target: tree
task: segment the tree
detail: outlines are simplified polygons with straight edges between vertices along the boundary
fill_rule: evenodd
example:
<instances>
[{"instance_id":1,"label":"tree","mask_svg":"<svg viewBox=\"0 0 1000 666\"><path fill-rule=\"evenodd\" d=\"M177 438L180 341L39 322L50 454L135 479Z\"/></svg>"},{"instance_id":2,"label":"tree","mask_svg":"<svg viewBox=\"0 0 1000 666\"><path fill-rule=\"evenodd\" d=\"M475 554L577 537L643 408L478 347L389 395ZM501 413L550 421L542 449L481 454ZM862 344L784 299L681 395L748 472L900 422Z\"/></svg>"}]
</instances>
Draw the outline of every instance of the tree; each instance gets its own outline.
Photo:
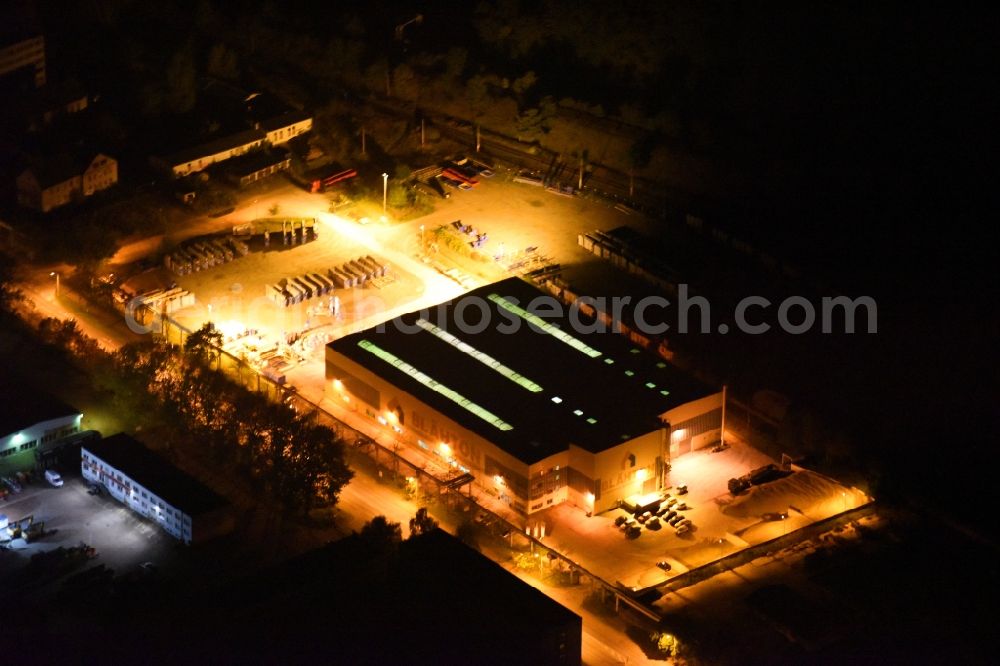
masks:
<instances>
[{"instance_id":1,"label":"tree","mask_svg":"<svg viewBox=\"0 0 1000 666\"><path fill-rule=\"evenodd\" d=\"M631 169L641 170L648 166L655 146L655 139L652 134L648 133L632 142L628 150L627 161Z\"/></svg>"},{"instance_id":2,"label":"tree","mask_svg":"<svg viewBox=\"0 0 1000 666\"><path fill-rule=\"evenodd\" d=\"M465 48L457 47L453 47L448 50L444 60L445 68L441 77L449 89L453 89L459 84L468 59L468 53Z\"/></svg>"},{"instance_id":3,"label":"tree","mask_svg":"<svg viewBox=\"0 0 1000 666\"><path fill-rule=\"evenodd\" d=\"M481 2L475 7L474 22L479 37L483 44L498 46L510 58L517 59L530 53L537 46L550 40L550 35L553 27L546 22L541 21L539 15L515 0L500 0L500 2ZM581 5L574 5L571 11L560 17L563 22L572 14L580 10Z\"/></svg>"},{"instance_id":4,"label":"tree","mask_svg":"<svg viewBox=\"0 0 1000 666\"><path fill-rule=\"evenodd\" d=\"M405 187L397 183L393 183L389 186L387 195L388 203L391 207L399 209L407 207L410 203L410 191Z\"/></svg>"},{"instance_id":5,"label":"tree","mask_svg":"<svg viewBox=\"0 0 1000 666\"><path fill-rule=\"evenodd\" d=\"M220 357L224 338L221 332L217 330L213 322L209 321L189 335L184 345L184 351L202 361Z\"/></svg>"},{"instance_id":6,"label":"tree","mask_svg":"<svg viewBox=\"0 0 1000 666\"><path fill-rule=\"evenodd\" d=\"M175 113L184 113L190 111L194 106L196 100L197 90L196 85L197 73L193 43L189 41L172 57L166 71L167 93L168 106Z\"/></svg>"},{"instance_id":7,"label":"tree","mask_svg":"<svg viewBox=\"0 0 1000 666\"><path fill-rule=\"evenodd\" d=\"M215 33L218 29L223 21L218 12L210 0L199 0L195 10L194 19L195 26L202 34L209 35Z\"/></svg>"},{"instance_id":8,"label":"tree","mask_svg":"<svg viewBox=\"0 0 1000 666\"><path fill-rule=\"evenodd\" d=\"M547 96L540 101L538 108L529 108L519 112L515 120L519 139L531 141L535 141L551 129L551 120L557 115L557 108L553 98Z\"/></svg>"},{"instance_id":9,"label":"tree","mask_svg":"<svg viewBox=\"0 0 1000 666\"><path fill-rule=\"evenodd\" d=\"M391 522L382 514L373 518L363 526L359 535L361 540L372 552L379 553L396 552L402 540L401 527L399 523Z\"/></svg>"},{"instance_id":10,"label":"tree","mask_svg":"<svg viewBox=\"0 0 1000 666\"><path fill-rule=\"evenodd\" d=\"M299 442L300 467L299 472L303 477L303 483L313 491L306 498L304 509L308 512L316 503L331 504L336 503L343 488L349 483L353 476L344 456L344 445L333 430L326 426L309 423L302 433Z\"/></svg>"},{"instance_id":11,"label":"tree","mask_svg":"<svg viewBox=\"0 0 1000 666\"><path fill-rule=\"evenodd\" d=\"M409 524L411 538L431 532L438 527L438 523L434 518L430 516L426 507L420 507L417 511L414 517L410 519Z\"/></svg>"},{"instance_id":12,"label":"tree","mask_svg":"<svg viewBox=\"0 0 1000 666\"><path fill-rule=\"evenodd\" d=\"M487 76L477 75L472 77L466 82L465 91L465 96L470 108L472 114L474 118L480 118L485 112L494 102L493 96L490 93Z\"/></svg>"},{"instance_id":13,"label":"tree","mask_svg":"<svg viewBox=\"0 0 1000 666\"><path fill-rule=\"evenodd\" d=\"M529 90L533 88L538 81L538 78L534 71L528 71L522 76L514 80L510 85L511 89L517 97L520 100L524 99Z\"/></svg>"},{"instance_id":14,"label":"tree","mask_svg":"<svg viewBox=\"0 0 1000 666\"><path fill-rule=\"evenodd\" d=\"M345 461L343 444L330 428L314 424L311 417L302 417L286 406L269 403L263 411L266 430L255 437L258 450L255 455L254 473L262 480L289 513L307 515L316 505L336 503L341 491L354 475Z\"/></svg>"},{"instance_id":15,"label":"tree","mask_svg":"<svg viewBox=\"0 0 1000 666\"><path fill-rule=\"evenodd\" d=\"M23 292L13 284L14 273L13 268L13 263L6 254L0 252L0 310L8 312L12 310L15 305L24 301L25 299Z\"/></svg>"},{"instance_id":16,"label":"tree","mask_svg":"<svg viewBox=\"0 0 1000 666\"><path fill-rule=\"evenodd\" d=\"M233 81L239 78L238 56L235 52L229 49L224 44L218 43L213 45L209 53L206 70L208 74L221 79Z\"/></svg>"},{"instance_id":17,"label":"tree","mask_svg":"<svg viewBox=\"0 0 1000 666\"><path fill-rule=\"evenodd\" d=\"M679 646L676 637L669 633L665 632L653 632L650 637L656 649L662 654L667 657L672 657L677 655Z\"/></svg>"},{"instance_id":18,"label":"tree","mask_svg":"<svg viewBox=\"0 0 1000 666\"><path fill-rule=\"evenodd\" d=\"M415 101L419 100L421 91L424 86L422 81L418 78L417 74L412 67L405 63L400 63L394 70L392 74L392 83L395 96L408 101Z\"/></svg>"},{"instance_id":19,"label":"tree","mask_svg":"<svg viewBox=\"0 0 1000 666\"><path fill-rule=\"evenodd\" d=\"M270 216L277 216L280 210L279 204L275 203L268 208L268 212Z\"/></svg>"},{"instance_id":20,"label":"tree","mask_svg":"<svg viewBox=\"0 0 1000 666\"><path fill-rule=\"evenodd\" d=\"M403 163L399 163L395 165L393 178L399 181L403 181L409 178L412 174L412 170L409 165Z\"/></svg>"}]
</instances>

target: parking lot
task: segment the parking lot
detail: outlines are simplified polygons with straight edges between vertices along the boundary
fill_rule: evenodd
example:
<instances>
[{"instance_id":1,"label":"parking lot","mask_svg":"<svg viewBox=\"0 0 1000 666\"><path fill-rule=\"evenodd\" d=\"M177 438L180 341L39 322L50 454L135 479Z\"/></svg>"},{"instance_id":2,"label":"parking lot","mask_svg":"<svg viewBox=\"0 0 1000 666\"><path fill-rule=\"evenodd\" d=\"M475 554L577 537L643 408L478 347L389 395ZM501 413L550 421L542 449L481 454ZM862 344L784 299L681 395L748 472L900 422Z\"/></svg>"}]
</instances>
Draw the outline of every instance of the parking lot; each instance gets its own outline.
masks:
<instances>
[{"instance_id":1,"label":"parking lot","mask_svg":"<svg viewBox=\"0 0 1000 666\"><path fill-rule=\"evenodd\" d=\"M35 523L44 522L45 535L29 543L20 538L7 542L5 549L0 549L0 586L21 578L17 575L29 564L32 555L61 547L77 547L83 542L95 548L97 556L85 566L102 564L120 574L135 570L143 562L152 561L161 566L169 563L183 547L175 540L153 524L141 518L107 495L97 496L88 494L87 485L78 472L63 474L65 484L61 487L53 487L42 478L38 478L0 504L0 510L11 522L33 516ZM49 589L56 580L51 579L38 586L40 590Z\"/></svg>"}]
</instances>

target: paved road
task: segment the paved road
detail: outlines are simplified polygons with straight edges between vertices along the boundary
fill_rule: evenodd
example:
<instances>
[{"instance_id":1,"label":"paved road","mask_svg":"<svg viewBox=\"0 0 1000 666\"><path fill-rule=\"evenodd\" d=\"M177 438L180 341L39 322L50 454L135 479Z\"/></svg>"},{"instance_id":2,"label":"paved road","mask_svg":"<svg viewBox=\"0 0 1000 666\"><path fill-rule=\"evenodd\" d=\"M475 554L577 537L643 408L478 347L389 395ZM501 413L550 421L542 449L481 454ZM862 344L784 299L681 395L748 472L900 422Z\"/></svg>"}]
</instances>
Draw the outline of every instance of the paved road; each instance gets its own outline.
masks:
<instances>
[{"instance_id":1,"label":"paved road","mask_svg":"<svg viewBox=\"0 0 1000 666\"><path fill-rule=\"evenodd\" d=\"M583 618L583 662L592 666L600 664L641 664L647 661L643 653L636 644L622 635L625 629L624 623L616 616L599 616L586 609L583 604L589 589L580 587L560 587L547 584L524 572L518 570L508 563L505 568L528 584L571 609Z\"/></svg>"},{"instance_id":2,"label":"paved road","mask_svg":"<svg viewBox=\"0 0 1000 666\"><path fill-rule=\"evenodd\" d=\"M31 302L39 315L61 319L75 319L78 327L83 333L97 341L103 349L112 351L127 343L143 339L142 335L132 332L125 324L124 317L113 313L100 306L92 306L77 299L67 285L61 284L59 294L56 293L55 280L49 275L50 269L42 267L25 277L19 282L18 287Z\"/></svg>"}]
</instances>

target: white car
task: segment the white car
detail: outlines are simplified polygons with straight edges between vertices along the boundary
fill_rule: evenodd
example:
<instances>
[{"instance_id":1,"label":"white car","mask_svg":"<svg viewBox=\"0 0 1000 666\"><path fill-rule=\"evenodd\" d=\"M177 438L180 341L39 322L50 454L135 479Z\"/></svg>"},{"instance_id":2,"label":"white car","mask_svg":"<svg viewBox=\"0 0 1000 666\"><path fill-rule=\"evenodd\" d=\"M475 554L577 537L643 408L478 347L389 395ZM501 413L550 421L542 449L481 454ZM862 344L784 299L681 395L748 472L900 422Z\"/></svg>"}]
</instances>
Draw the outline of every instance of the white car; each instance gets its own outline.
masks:
<instances>
[{"instance_id":1,"label":"white car","mask_svg":"<svg viewBox=\"0 0 1000 666\"><path fill-rule=\"evenodd\" d=\"M46 470L44 474L47 481L52 485L56 487L60 487L64 485L64 482L60 475L57 471L53 470Z\"/></svg>"}]
</instances>

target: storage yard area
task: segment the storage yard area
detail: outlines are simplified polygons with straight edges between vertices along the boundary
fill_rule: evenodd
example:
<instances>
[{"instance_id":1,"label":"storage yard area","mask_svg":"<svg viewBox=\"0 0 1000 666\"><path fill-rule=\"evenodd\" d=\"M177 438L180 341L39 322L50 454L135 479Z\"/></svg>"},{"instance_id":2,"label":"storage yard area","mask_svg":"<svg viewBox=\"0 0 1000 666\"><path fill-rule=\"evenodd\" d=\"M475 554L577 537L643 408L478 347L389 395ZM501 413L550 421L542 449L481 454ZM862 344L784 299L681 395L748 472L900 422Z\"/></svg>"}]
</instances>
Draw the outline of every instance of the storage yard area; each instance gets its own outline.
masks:
<instances>
[{"instance_id":1,"label":"storage yard area","mask_svg":"<svg viewBox=\"0 0 1000 666\"><path fill-rule=\"evenodd\" d=\"M133 309L139 324L150 325L153 312L164 315L191 332L211 320L224 336L225 349L270 378L284 384L284 374L307 360L312 352L337 334L338 330L412 302L426 290L422 280L383 257L376 243L339 233L316 218L261 218L234 225L231 231L186 240L163 254L162 265L137 274L120 284L119 300L127 301L140 296L146 308Z\"/></svg>"}]
</instances>

